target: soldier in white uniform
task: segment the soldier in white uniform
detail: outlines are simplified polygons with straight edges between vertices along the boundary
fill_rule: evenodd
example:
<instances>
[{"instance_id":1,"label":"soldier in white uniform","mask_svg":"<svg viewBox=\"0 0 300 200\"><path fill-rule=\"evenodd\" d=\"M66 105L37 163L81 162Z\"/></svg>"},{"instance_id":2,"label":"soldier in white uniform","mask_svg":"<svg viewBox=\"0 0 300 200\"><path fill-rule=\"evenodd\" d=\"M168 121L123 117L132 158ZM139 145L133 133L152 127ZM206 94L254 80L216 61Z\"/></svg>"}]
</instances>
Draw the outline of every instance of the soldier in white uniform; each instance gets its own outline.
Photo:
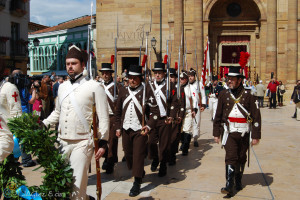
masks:
<instances>
[{"instance_id":1,"label":"soldier in white uniform","mask_svg":"<svg viewBox=\"0 0 300 200\"><path fill-rule=\"evenodd\" d=\"M195 114L195 120L193 120L193 128L192 133L194 140L194 146L197 147L199 146L197 139L199 138L200 134L200 127L201 113L199 112L203 112L205 108L206 102L205 92L203 84L199 81L196 80L196 71L192 68L191 68L188 75L189 75L189 82L193 103L194 101L196 106L194 109L196 113ZM199 93L200 91L200 95Z\"/></svg>"},{"instance_id":2,"label":"soldier in white uniform","mask_svg":"<svg viewBox=\"0 0 300 200\"><path fill-rule=\"evenodd\" d=\"M181 98L185 98L185 116L183 120L182 130L181 139L182 145L180 149L181 151L182 149L182 155L188 155L188 150L190 145L192 133L193 131L193 124L196 119L195 118L196 114L196 110L198 106L196 101L193 101L191 89L188 80L188 76L187 72L183 71L180 75L180 82L181 86L184 90L184 94L181 94Z\"/></svg>"},{"instance_id":3,"label":"soldier in white uniform","mask_svg":"<svg viewBox=\"0 0 300 200\"><path fill-rule=\"evenodd\" d=\"M13 137L3 117L0 114L0 163L2 163L5 158L9 155L10 155L13 150L14 145L13 138ZM0 192L1 193L1 190ZM0 196L1 198L1 195Z\"/></svg>"},{"instance_id":4,"label":"soldier in white uniform","mask_svg":"<svg viewBox=\"0 0 300 200\"><path fill-rule=\"evenodd\" d=\"M90 124L92 124L93 92L95 95L96 110L99 121L98 133L99 145L99 149L95 156L96 159L100 159L104 155L107 144L109 129L109 123L108 104L106 95L104 89L100 84L93 80L88 80L83 73L87 56L85 52L74 45L69 48L66 58L66 67L70 80L66 81L60 85L58 92L58 100L55 109L48 118L42 122L47 126L59 123L58 132L58 139L60 143L60 149L67 157L73 170L74 184L71 199L87 199L86 188L87 190L88 176L88 171L91 161L93 153L93 143L92 134L90 130Z\"/></svg>"}]
</instances>

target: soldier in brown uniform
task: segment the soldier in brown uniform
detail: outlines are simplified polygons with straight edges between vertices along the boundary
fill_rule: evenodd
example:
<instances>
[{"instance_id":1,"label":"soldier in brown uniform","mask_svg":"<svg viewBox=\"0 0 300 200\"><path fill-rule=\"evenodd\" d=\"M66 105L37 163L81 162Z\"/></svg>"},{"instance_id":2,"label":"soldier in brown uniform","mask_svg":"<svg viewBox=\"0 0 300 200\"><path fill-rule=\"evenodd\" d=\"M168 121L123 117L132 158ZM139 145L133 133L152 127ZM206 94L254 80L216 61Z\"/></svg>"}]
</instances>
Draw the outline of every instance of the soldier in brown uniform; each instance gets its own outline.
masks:
<instances>
[{"instance_id":1,"label":"soldier in brown uniform","mask_svg":"<svg viewBox=\"0 0 300 200\"><path fill-rule=\"evenodd\" d=\"M107 94L109 116L110 120L110 129L108 143L108 151L106 151L104 156L105 158L104 163L103 161L102 169L106 170L106 173L109 174L113 173L114 168L114 164L118 162L118 154L117 156L118 148L118 138L115 133L115 110L116 100L114 96L114 86L115 84L112 77L112 73L114 73L114 71L112 68L112 64L110 63L102 63L102 69L98 71L102 72L102 77L103 81L101 83L105 90L106 96ZM118 87L116 87L116 96L118 93Z\"/></svg>"},{"instance_id":2,"label":"soldier in brown uniform","mask_svg":"<svg viewBox=\"0 0 300 200\"><path fill-rule=\"evenodd\" d=\"M180 97L176 102L176 106L174 106L175 111L176 115L176 118L174 119L170 130L171 134L170 142L169 147L170 148L169 153L170 153L169 160L169 165L171 166L176 164L176 153L178 153L178 149L180 138L180 132L182 124L182 121L184 117L185 113L185 97L183 97L180 95ZM170 68L170 83L171 81L174 85L175 83L175 89L177 92L177 87L181 87L177 85L177 74L175 69L174 68ZM184 95L184 91L183 88L180 88L180 94Z\"/></svg>"},{"instance_id":3,"label":"soldier in brown uniform","mask_svg":"<svg viewBox=\"0 0 300 200\"><path fill-rule=\"evenodd\" d=\"M169 156L168 149L170 141L171 132L170 130L172 127L171 123L176 116L176 111L175 107L177 104L177 99L175 85L172 83L170 83L170 87L167 95L167 81L165 80L166 74L165 63L155 62L153 70L155 79L150 86L155 96L156 101L159 109L159 116L157 122L157 126L151 132L149 136L149 158L153 160L151 167L151 171L155 171L160 161L160 167L159 171L158 176L161 177L165 176L167 172L167 168L168 154ZM159 143L159 147L158 149L157 143ZM152 99L149 100L152 101Z\"/></svg>"},{"instance_id":4,"label":"soldier in brown uniform","mask_svg":"<svg viewBox=\"0 0 300 200\"><path fill-rule=\"evenodd\" d=\"M229 89L223 90L219 95L218 104L213 127L213 135L216 143L220 143L220 137L223 133L222 144L225 148L226 154L225 158L226 170L226 186L220 190L230 198L233 194L233 187L235 181L236 190L242 190L242 183L241 181L247 157L246 153L249 147L249 139L251 134L252 141L251 145L255 145L258 144L261 137L261 117L257 99L252 95L250 90L246 90L243 86L242 81L244 76L240 74L240 67L230 67L228 77Z\"/></svg>"},{"instance_id":5,"label":"soldier in brown uniform","mask_svg":"<svg viewBox=\"0 0 300 200\"><path fill-rule=\"evenodd\" d=\"M119 138L122 132L122 142L128 168L132 170L132 174L135 179L132 187L128 196L137 196L140 192L141 181L145 174L144 167L144 160L147 154L147 142L148 138L147 135L151 129L155 127L159 112L153 92L148 84L146 86L146 90L144 94L144 87L142 73L142 67L133 65L129 69L129 87L120 87L119 94L118 96L115 115L116 119L115 123L116 127L116 134ZM146 124L143 127L143 98L145 94L145 110L150 111L146 114L148 119Z\"/></svg>"}]
</instances>

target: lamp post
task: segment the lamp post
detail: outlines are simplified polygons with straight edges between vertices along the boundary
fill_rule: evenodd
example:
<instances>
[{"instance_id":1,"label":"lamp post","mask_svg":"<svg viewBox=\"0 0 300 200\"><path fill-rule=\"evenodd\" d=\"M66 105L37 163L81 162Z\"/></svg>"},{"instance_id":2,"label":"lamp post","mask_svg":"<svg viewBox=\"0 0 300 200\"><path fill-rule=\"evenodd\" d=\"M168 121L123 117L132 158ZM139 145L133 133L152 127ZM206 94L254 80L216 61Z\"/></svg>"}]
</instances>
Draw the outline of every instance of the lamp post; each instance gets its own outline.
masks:
<instances>
[{"instance_id":1,"label":"lamp post","mask_svg":"<svg viewBox=\"0 0 300 200\"><path fill-rule=\"evenodd\" d=\"M157 52L156 49L156 45L157 41L155 37L154 36L151 40L151 45L154 50L155 56L156 54L157 61L161 62L162 60L161 56L161 52Z\"/></svg>"}]
</instances>

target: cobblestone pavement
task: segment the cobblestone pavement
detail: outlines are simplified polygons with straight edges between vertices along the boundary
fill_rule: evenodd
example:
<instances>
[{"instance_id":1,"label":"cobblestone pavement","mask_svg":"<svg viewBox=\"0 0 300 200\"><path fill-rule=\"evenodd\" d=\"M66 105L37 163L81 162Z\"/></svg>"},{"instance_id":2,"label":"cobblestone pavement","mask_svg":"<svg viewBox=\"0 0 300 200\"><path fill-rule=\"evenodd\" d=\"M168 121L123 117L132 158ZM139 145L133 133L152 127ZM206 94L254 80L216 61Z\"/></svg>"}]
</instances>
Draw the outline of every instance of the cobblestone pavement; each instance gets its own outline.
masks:
<instances>
[{"instance_id":1,"label":"cobblestone pavement","mask_svg":"<svg viewBox=\"0 0 300 200\"><path fill-rule=\"evenodd\" d=\"M147 159L145 168L146 174L142 186L142 192L137 198L132 198L128 196L129 191L132 185L133 179L129 170L127 170L126 163L120 162L115 166L114 174L110 175L101 172L103 190L102 199L112 200L121 199L203 199L222 199L223 195L220 192L220 188L224 186L225 182L225 176L224 151L220 145L214 143L212 135L212 123L210 119L209 111L207 110L202 114L201 127L201 136L198 141L200 146L196 148L191 144L191 149L188 156L177 155L177 164L168 168L168 175L162 178L157 176L157 172L151 172L150 167L151 161ZM246 167L243 180L244 189L236 194L232 199L299 199L300 193L300 161L299 157L300 151L300 121L291 118L295 109L294 105L288 105L275 110L266 108L261 109L262 117L262 139L259 145L254 147L251 151L250 162L250 168ZM39 185L42 181L40 172L33 172L31 167L23 170L28 181L29 185ZM95 196L96 184L95 165L93 158L92 163L92 172L89 177L88 190L88 195ZM122 150L121 138L119 141L119 160L121 160L124 154Z\"/></svg>"}]
</instances>

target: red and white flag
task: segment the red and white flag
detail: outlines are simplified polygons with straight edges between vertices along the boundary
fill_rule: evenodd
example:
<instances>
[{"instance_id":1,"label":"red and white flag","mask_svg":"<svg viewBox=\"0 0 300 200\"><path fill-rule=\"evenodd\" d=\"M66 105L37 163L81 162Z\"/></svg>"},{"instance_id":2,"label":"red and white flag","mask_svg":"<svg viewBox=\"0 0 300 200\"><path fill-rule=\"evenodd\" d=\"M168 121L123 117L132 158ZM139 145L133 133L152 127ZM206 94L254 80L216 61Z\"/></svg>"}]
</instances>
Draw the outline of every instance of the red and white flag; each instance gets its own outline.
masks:
<instances>
[{"instance_id":1,"label":"red and white flag","mask_svg":"<svg viewBox=\"0 0 300 200\"><path fill-rule=\"evenodd\" d=\"M209 49L209 40L207 40L207 42L204 54L204 61L202 69L201 80L201 81L204 87L205 86L212 80L210 80L211 74L210 58Z\"/></svg>"}]
</instances>

